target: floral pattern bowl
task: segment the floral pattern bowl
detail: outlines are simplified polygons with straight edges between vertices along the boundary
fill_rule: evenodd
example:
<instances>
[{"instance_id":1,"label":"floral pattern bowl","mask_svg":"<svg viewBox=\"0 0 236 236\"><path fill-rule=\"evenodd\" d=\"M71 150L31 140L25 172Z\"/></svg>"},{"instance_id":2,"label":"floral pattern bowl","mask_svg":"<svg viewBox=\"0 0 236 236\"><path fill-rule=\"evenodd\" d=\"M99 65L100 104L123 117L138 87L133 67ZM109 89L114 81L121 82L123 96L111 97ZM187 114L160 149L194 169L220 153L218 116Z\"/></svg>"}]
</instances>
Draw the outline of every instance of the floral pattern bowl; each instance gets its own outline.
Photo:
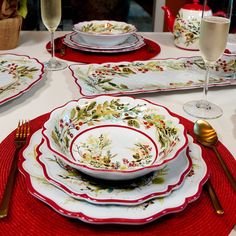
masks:
<instances>
[{"instance_id":1,"label":"floral pattern bowl","mask_svg":"<svg viewBox=\"0 0 236 236\"><path fill-rule=\"evenodd\" d=\"M122 43L126 40L134 33L138 30L136 28L134 25L125 23L125 22L114 21L100 20L102 21L94 20L92 21L86 21L75 24L73 29L74 29L83 40L89 44L93 45L102 46L111 46L118 45Z\"/></svg>"},{"instance_id":2,"label":"floral pattern bowl","mask_svg":"<svg viewBox=\"0 0 236 236\"><path fill-rule=\"evenodd\" d=\"M163 165L177 157L179 153L185 150L187 142L186 130L177 117L171 115L169 111L163 107L145 100L127 97L98 96L91 98L82 98L78 100L71 101L64 105L51 111L49 119L44 124L42 133L47 143L48 148L61 160L84 173L97 178L113 180L126 180L136 178L157 170L163 167Z\"/></svg>"}]
</instances>

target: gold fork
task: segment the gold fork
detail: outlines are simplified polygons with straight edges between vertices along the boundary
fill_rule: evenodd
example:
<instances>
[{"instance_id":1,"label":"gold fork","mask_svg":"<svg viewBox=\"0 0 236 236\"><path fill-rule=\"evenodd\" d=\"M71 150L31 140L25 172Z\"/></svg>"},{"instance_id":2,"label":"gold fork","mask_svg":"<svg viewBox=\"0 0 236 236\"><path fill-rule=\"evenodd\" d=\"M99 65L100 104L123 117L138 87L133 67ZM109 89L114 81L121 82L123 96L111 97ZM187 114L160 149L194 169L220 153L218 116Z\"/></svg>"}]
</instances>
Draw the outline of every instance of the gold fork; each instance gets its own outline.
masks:
<instances>
[{"instance_id":1,"label":"gold fork","mask_svg":"<svg viewBox=\"0 0 236 236\"><path fill-rule=\"evenodd\" d=\"M20 149L26 144L27 138L30 134L30 130L29 121L19 121L17 129L16 129L14 141L16 149L15 150L14 157L11 166L5 189L0 207L0 218L3 218L7 216L8 212L10 199L14 184L17 170L18 156Z\"/></svg>"}]
</instances>

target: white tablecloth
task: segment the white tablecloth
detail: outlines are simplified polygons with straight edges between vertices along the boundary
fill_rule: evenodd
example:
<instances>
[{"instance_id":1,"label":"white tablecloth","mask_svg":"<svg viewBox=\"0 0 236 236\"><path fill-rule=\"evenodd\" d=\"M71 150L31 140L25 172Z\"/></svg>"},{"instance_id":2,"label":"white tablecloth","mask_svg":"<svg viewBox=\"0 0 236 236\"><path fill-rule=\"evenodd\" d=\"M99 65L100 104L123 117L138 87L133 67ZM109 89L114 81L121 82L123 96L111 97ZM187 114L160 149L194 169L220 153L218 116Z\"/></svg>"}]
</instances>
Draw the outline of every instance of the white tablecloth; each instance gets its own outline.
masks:
<instances>
[{"instance_id":1,"label":"white tablecloth","mask_svg":"<svg viewBox=\"0 0 236 236\"><path fill-rule=\"evenodd\" d=\"M0 106L0 121L1 127L0 138L0 142L13 130L16 128L19 119L31 119L48 112L54 108L63 104L70 100L79 98L80 96L78 88L75 84L69 69L55 72L50 72L38 83L27 92L21 96ZM219 105L223 109L224 113L222 117L208 121L213 125L217 131L220 139L236 158L236 86L229 86L228 87L210 88L208 96L208 99ZM26 31L21 33L19 46L12 50L4 51L0 51L0 53L15 53L37 58L41 62L47 61L50 57L44 46L50 38L49 32L44 31ZM169 108L174 112L193 121L197 119L186 114L183 110L183 104L190 100L202 98L202 89L197 89L193 90L164 92L136 95L140 98L146 98ZM188 56L200 55L199 52L187 51L176 48L173 44L173 36L168 33L141 33L146 37L157 42L161 47L161 53L156 57L159 58ZM57 31L56 37L61 36L69 32L61 32ZM73 62L68 62L68 64L73 64Z\"/></svg>"}]
</instances>

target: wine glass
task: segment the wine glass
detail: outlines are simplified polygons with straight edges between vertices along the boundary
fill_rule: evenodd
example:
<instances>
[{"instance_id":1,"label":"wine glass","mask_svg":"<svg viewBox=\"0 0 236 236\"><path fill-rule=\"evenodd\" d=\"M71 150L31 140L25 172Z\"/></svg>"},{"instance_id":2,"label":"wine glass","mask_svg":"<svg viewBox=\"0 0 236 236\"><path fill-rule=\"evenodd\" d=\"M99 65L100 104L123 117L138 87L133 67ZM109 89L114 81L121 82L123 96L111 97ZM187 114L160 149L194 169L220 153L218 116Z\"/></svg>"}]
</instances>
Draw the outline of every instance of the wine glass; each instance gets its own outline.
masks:
<instances>
[{"instance_id":1,"label":"wine glass","mask_svg":"<svg viewBox=\"0 0 236 236\"><path fill-rule=\"evenodd\" d=\"M223 113L222 109L216 105L208 101L207 98L209 78L210 74L210 70L221 56L225 49L230 25L230 21L232 12L233 0L226 0L222 1L222 5L223 5L218 13L212 15L212 13L207 5L208 0L204 0L202 16L200 28L199 48L206 66L205 81L203 87L203 97L201 100L186 102L183 107L185 111L192 116L200 118L211 119L220 117Z\"/></svg>"},{"instance_id":2,"label":"wine glass","mask_svg":"<svg viewBox=\"0 0 236 236\"><path fill-rule=\"evenodd\" d=\"M47 62L45 64L46 69L49 70L54 71L64 69L68 66L67 65L66 63L55 59L55 51L54 38L54 34L61 20L61 0L41 0L41 15L43 23L47 29L51 34L51 59Z\"/></svg>"}]
</instances>

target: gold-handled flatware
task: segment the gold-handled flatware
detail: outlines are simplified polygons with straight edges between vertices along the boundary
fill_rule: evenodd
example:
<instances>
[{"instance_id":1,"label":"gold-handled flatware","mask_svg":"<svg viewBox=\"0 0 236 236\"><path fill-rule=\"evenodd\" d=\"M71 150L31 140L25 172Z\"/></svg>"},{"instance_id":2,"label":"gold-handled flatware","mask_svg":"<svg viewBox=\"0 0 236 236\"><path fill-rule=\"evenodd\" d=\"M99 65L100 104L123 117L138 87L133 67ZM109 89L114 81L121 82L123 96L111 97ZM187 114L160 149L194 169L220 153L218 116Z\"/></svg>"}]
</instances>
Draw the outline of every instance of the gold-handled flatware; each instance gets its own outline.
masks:
<instances>
[{"instance_id":1,"label":"gold-handled flatware","mask_svg":"<svg viewBox=\"0 0 236 236\"><path fill-rule=\"evenodd\" d=\"M8 214L9 204L12 193L13 188L14 186L15 178L17 171L18 156L19 152L24 145L26 144L27 138L29 136L30 132L30 128L29 121L19 121L17 129L16 129L14 141L16 149L14 155L9 174L3 195L3 196L0 207L0 218L5 218Z\"/></svg>"},{"instance_id":2,"label":"gold-handled flatware","mask_svg":"<svg viewBox=\"0 0 236 236\"><path fill-rule=\"evenodd\" d=\"M205 185L209 195L214 208L217 214L221 215L224 214L224 211L220 203L218 198L212 185L210 181L210 180L209 178Z\"/></svg>"},{"instance_id":3,"label":"gold-handled flatware","mask_svg":"<svg viewBox=\"0 0 236 236\"><path fill-rule=\"evenodd\" d=\"M197 120L194 125L194 132L198 141L199 142L203 145L207 147L212 148L216 155L220 163L234 190L235 192L236 190L236 181L230 172L227 166L221 156L216 147L216 143L218 142L218 137L216 132L214 129L207 121L203 120Z\"/></svg>"}]
</instances>

